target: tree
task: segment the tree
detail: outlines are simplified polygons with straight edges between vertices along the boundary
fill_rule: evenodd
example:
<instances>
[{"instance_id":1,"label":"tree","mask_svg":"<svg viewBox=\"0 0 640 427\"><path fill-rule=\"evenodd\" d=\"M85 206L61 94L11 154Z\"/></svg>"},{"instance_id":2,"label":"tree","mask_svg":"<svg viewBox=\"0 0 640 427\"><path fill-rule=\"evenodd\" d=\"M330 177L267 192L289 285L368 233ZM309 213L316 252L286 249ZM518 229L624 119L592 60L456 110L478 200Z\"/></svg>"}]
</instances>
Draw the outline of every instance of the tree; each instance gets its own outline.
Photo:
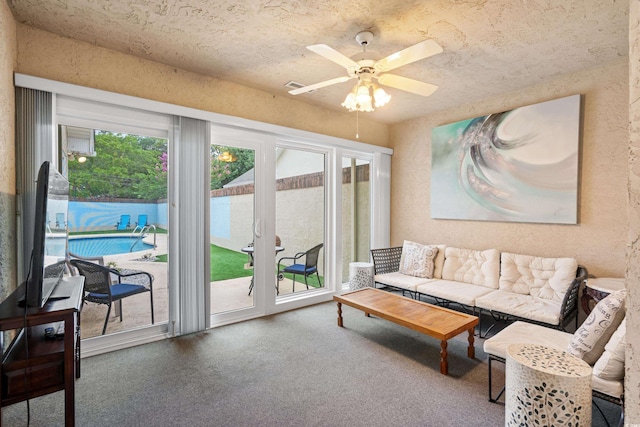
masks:
<instances>
[{"instance_id":1,"label":"tree","mask_svg":"<svg viewBox=\"0 0 640 427\"><path fill-rule=\"evenodd\" d=\"M225 146L211 145L211 189L220 189L225 185L253 168L255 163L253 150ZM225 161L220 159L220 155L227 152L234 161Z\"/></svg>"},{"instance_id":2,"label":"tree","mask_svg":"<svg viewBox=\"0 0 640 427\"><path fill-rule=\"evenodd\" d=\"M167 141L163 139L116 133L97 131L95 135L95 146L96 156L87 158L87 162L81 163L74 161L69 162L70 196L76 198L100 199L111 198L127 198L151 200L167 198Z\"/></svg>"},{"instance_id":3,"label":"tree","mask_svg":"<svg viewBox=\"0 0 640 427\"><path fill-rule=\"evenodd\" d=\"M69 161L70 197L97 200L111 198L124 198L150 200L167 198L167 172L168 168L167 141L163 139L100 131L95 132L95 156L87 158L86 162ZM254 151L232 147L211 145L211 189L217 189L240 176L254 167ZM222 161L220 155L226 151L234 161Z\"/></svg>"}]
</instances>

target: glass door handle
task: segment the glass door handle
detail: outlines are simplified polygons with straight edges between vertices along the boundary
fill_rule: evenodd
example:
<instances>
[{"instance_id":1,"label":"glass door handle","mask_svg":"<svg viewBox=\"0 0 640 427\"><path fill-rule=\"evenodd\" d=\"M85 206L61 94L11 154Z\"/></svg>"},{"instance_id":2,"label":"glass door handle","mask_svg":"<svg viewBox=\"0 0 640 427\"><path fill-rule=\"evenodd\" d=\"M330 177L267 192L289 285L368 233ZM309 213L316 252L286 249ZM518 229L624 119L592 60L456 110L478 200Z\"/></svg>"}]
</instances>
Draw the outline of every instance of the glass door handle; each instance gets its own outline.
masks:
<instances>
[{"instance_id":1,"label":"glass door handle","mask_svg":"<svg viewBox=\"0 0 640 427\"><path fill-rule=\"evenodd\" d=\"M254 227L254 233L255 237L260 238L261 236L261 223L260 219L258 219L255 224Z\"/></svg>"}]
</instances>

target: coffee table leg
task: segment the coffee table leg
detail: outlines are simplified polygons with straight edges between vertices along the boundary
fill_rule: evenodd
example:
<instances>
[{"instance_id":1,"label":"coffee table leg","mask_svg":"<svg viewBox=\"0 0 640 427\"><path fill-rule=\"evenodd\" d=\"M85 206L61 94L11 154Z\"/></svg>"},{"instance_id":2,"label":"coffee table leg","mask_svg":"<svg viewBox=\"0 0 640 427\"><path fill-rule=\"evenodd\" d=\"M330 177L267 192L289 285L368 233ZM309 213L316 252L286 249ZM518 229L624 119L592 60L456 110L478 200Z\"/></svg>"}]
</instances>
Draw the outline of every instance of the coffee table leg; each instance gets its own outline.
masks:
<instances>
[{"instance_id":1,"label":"coffee table leg","mask_svg":"<svg viewBox=\"0 0 640 427\"><path fill-rule=\"evenodd\" d=\"M342 305L339 301L337 304L338 320L338 325L339 327L343 327L342 308L341 309Z\"/></svg>"},{"instance_id":2,"label":"coffee table leg","mask_svg":"<svg viewBox=\"0 0 640 427\"><path fill-rule=\"evenodd\" d=\"M441 373L445 375L448 375L448 360L447 345L447 341L442 339L441 344L441 358L440 365Z\"/></svg>"},{"instance_id":3,"label":"coffee table leg","mask_svg":"<svg viewBox=\"0 0 640 427\"><path fill-rule=\"evenodd\" d=\"M469 345L468 346L468 357L471 358L475 358L474 337L474 328L470 328L468 331L469 335L468 340Z\"/></svg>"}]
</instances>

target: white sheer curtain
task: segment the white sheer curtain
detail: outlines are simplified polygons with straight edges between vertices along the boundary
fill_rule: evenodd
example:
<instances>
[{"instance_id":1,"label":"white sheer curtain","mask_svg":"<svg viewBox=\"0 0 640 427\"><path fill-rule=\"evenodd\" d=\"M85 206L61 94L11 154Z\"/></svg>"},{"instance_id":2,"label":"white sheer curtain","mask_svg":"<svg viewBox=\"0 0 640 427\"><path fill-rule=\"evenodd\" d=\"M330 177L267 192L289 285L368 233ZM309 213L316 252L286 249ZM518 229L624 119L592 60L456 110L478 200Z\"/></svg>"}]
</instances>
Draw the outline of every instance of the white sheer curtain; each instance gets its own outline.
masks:
<instances>
[{"instance_id":1,"label":"white sheer curtain","mask_svg":"<svg viewBox=\"0 0 640 427\"><path fill-rule=\"evenodd\" d=\"M390 207L391 155L383 153L374 153L373 167L370 170L370 179L372 183L373 192L372 197L371 248L382 248L389 247L390 243Z\"/></svg>"},{"instance_id":2,"label":"white sheer curtain","mask_svg":"<svg viewBox=\"0 0 640 427\"><path fill-rule=\"evenodd\" d=\"M16 87L16 182L18 197L16 205L18 210L17 214L18 274L18 282L25 281L28 272L32 246L34 226L36 179L40 165L47 160L57 167L57 145L54 138L53 117L53 105L54 95L48 92L20 87Z\"/></svg>"},{"instance_id":3,"label":"white sheer curtain","mask_svg":"<svg viewBox=\"0 0 640 427\"><path fill-rule=\"evenodd\" d=\"M179 334L189 333L207 329L209 320L210 271L209 246L209 221L210 209L209 205L210 177L210 124L206 121L183 117L178 117L178 124L175 128L174 173L175 192L171 195L170 218L172 222L172 232L177 233L177 238L172 239L178 246L170 258L170 270L176 271L177 285L177 300L179 317L173 332Z\"/></svg>"}]
</instances>

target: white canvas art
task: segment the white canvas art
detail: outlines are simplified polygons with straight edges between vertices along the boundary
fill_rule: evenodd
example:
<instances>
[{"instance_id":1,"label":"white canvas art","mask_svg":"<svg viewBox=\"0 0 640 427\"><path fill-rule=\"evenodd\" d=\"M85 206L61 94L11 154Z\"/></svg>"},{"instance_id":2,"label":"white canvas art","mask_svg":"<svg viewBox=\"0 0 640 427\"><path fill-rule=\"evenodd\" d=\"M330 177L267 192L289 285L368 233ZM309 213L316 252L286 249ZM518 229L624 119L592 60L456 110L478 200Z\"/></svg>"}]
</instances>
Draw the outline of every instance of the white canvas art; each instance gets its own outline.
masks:
<instances>
[{"instance_id":1,"label":"white canvas art","mask_svg":"<svg viewBox=\"0 0 640 427\"><path fill-rule=\"evenodd\" d=\"M578 168L580 125L580 94L522 107L503 112L475 118L437 127L432 130L431 217L437 219L454 219L571 224L577 224Z\"/></svg>"}]
</instances>

